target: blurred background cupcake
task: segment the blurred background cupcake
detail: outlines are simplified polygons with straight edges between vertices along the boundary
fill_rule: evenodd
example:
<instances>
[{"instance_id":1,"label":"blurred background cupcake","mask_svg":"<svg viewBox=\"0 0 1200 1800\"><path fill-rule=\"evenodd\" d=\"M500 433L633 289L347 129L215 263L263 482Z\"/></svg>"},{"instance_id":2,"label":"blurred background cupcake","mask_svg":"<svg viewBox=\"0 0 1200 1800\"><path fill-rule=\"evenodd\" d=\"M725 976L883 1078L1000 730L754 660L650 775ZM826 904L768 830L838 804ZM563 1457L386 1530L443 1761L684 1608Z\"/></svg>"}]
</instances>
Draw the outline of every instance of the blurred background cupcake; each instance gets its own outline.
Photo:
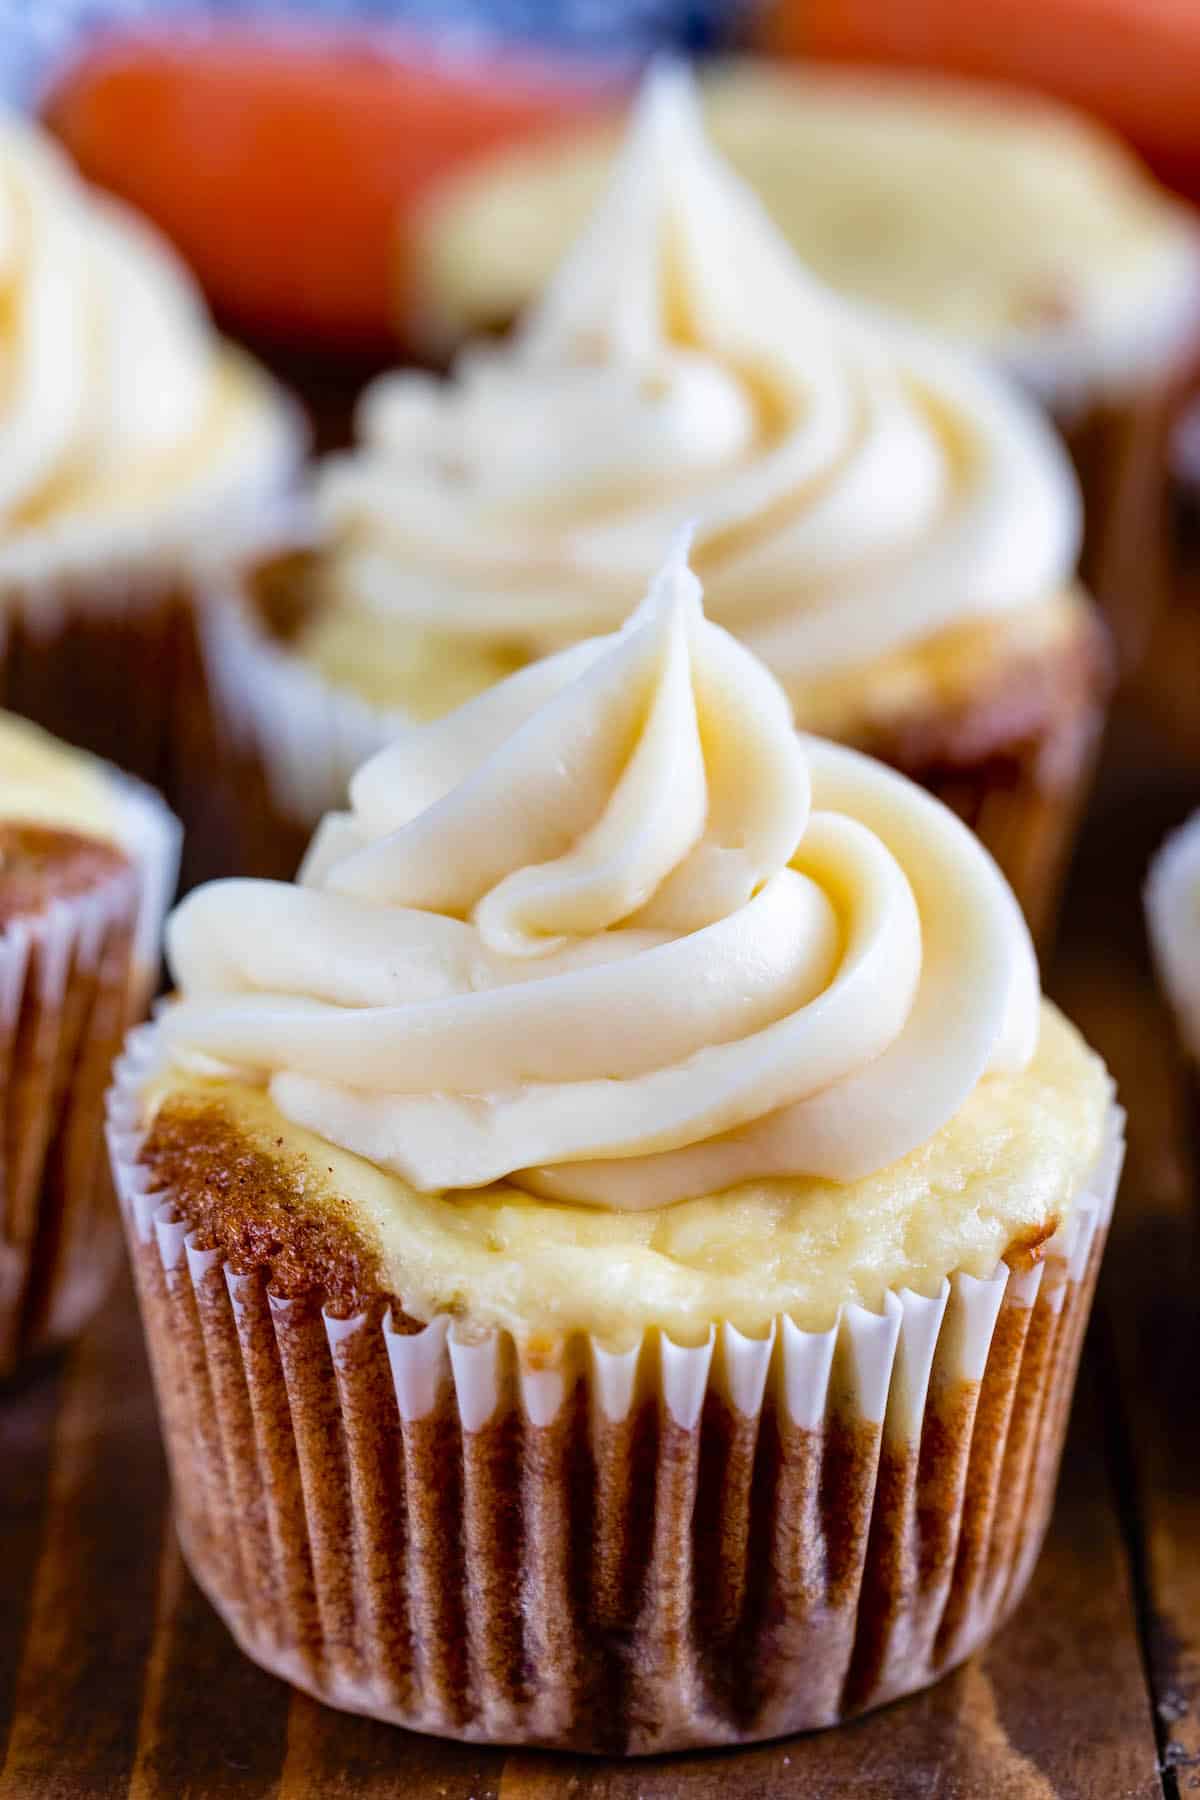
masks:
<instances>
[{"instance_id":1,"label":"blurred background cupcake","mask_svg":"<svg viewBox=\"0 0 1200 1800\"><path fill-rule=\"evenodd\" d=\"M712 615L745 639L783 681L802 725L870 751L942 795L992 846L1037 927L1048 922L1108 693L1104 634L1076 578L1080 506L1069 462L1039 414L999 376L907 324L851 303L809 276L748 191L706 144L687 74L676 68L649 78L606 194L511 342L464 352L448 380L402 372L370 387L360 408L362 446L324 466L318 483L324 538L311 558L264 570L243 604L209 614L211 669L234 739L261 763L269 795L302 833L332 804L366 744L449 709L553 647L616 627L675 529L691 517Z\"/></svg>"},{"instance_id":2,"label":"blurred background cupcake","mask_svg":"<svg viewBox=\"0 0 1200 1800\"><path fill-rule=\"evenodd\" d=\"M100 1299L116 1264L120 1228L102 1152L103 1101L113 1059L131 1022L142 1015L158 982L160 929L175 884L180 832L170 812L151 792L98 760L58 742L23 720L0 711L0 1145L0 1378L26 1356L66 1339L82 1326Z\"/></svg>"},{"instance_id":3,"label":"blurred background cupcake","mask_svg":"<svg viewBox=\"0 0 1200 1800\"><path fill-rule=\"evenodd\" d=\"M1200 196L1200 133L1185 74L1200 48L1186 13L1111 0L1011 1L1002 18L938 0L902 11L868 0L849 8L763 0L645 0L599 8L583 0L229 0L62 0L37 10L6 0L19 14L8 82L36 99L86 171L153 216L183 249L224 317L304 350L299 369L321 402L335 391L313 364L316 345L377 357L397 337L411 354L445 356L462 338L506 325L541 286L587 211L619 135L618 112L638 66L664 46L699 56L756 47L773 61L725 63L709 81L707 104L715 140L761 195L808 265L847 292L888 305L1001 359L1045 401L1072 443L1089 502L1084 574L1113 617L1123 663L1136 663L1164 589L1164 457L1171 416L1196 363L1200 270L1194 211L1161 188L1130 147L1187 194ZM330 404L333 436L345 410Z\"/></svg>"},{"instance_id":4,"label":"blurred background cupcake","mask_svg":"<svg viewBox=\"0 0 1200 1800\"><path fill-rule=\"evenodd\" d=\"M1165 456L1170 420L1200 355L1200 231L1191 210L1159 188L1119 141L1085 117L1035 97L935 79L747 63L726 67L707 82L706 115L714 141L753 188L808 267L840 291L892 311L1001 363L1047 405L1072 448L1084 487L1089 525L1083 572L1111 615L1125 662L1139 656L1165 581ZM432 195L418 222L413 283L414 331L437 347L508 322L539 288L602 188L615 146L616 127L597 126L576 139L515 149L450 179Z\"/></svg>"},{"instance_id":5,"label":"blurred background cupcake","mask_svg":"<svg viewBox=\"0 0 1200 1800\"><path fill-rule=\"evenodd\" d=\"M205 561L227 543L244 549L293 476L304 444L298 413L247 355L217 339L192 280L163 240L120 204L83 186L58 148L36 128L11 115L0 121L0 340L6 378L0 404L0 701L73 742L105 755L180 798L202 719L192 615Z\"/></svg>"},{"instance_id":6,"label":"blurred background cupcake","mask_svg":"<svg viewBox=\"0 0 1200 1800\"><path fill-rule=\"evenodd\" d=\"M465 336L505 326L541 284L581 221L619 136L621 107L646 56L665 47L716 58L704 99L715 140L753 184L814 273L998 359L1047 404L1073 449L1087 500L1082 574L1111 617L1123 667L1136 665L1167 592L1165 472L1171 421L1195 369L1200 270L1194 210L1155 179L1200 196L1200 132L1183 72L1200 50L1186 16L1114 0L1012 1L1003 18L934 0L896 16L878 1L796 7L787 0L647 0L598 9L584 0L60 0L30 16L18 5L6 80L50 121L86 172L152 216L184 251L221 316L262 345L305 390L324 444L345 440L354 385L402 352L441 359Z\"/></svg>"}]
</instances>

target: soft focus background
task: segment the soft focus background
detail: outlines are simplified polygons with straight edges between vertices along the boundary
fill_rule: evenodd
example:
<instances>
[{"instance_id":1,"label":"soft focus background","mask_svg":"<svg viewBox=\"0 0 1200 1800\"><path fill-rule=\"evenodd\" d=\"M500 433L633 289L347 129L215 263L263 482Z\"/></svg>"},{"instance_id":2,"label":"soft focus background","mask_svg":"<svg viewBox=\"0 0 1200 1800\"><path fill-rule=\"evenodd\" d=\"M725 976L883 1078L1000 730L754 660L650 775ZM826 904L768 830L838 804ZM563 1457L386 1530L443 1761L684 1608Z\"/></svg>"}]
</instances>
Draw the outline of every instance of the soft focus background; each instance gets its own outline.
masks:
<instances>
[{"instance_id":1,"label":"soft focus background","mask_svg":"<svg viewBox=\"0 0 1200 1800\"><path fill-rule=\"evenodd\" d=\"M491 148L611 108L649 56L666 49L699 58L750 47L783 57L901 65L998 79L1068 98L1119 130L1173 186L1200 196L1200 9L1171 0L1000 0L986 8L939 0L508 0L0 0L0 98L40 110L61 134L89 175L135 202L165 228L192 262L223 320L268 340L379 355L404 328L403 255L406 219L433 183Z\"/></svg>"}]
</instances>

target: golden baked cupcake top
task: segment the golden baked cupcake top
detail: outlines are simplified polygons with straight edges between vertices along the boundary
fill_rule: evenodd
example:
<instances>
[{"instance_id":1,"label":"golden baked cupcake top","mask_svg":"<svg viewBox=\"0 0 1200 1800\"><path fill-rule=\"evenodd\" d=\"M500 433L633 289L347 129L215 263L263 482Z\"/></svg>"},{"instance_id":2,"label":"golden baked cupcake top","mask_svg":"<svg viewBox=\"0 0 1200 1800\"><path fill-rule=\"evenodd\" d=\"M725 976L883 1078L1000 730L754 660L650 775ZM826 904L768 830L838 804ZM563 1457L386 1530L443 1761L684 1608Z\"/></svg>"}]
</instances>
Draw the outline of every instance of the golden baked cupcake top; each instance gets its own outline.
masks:
<instances>
[{"instance_id":1,"label":"golden baked cupcake top","mask_svg":"<svg viewBox=\"0 0 1200 1800\"><path fill-rule=\"evenodd\" d=\"M409 632L425 645L417 679L400 685L428 709L439 659L460 677L465 663L484 684L518 660L619 625L647 583L673 528L699 517L694 557L712 617L738 634L788 686L804 692L940 642L944 635L1080 604L1067 597L1081 530L1078 498L1067 458L1034 408L996 377L903 324L857 310L806 273L751 194L707 145L686 75L669 69L649 78L605 198L511 344L471 350L446 382L410 373L383 379L364 398L360 449L327 465L320 487L332 548L323 577L336 603L306 647L320 661L340 603L357 618L364 662Z\"/></svg>"},{"instance_id":2,"label":"golden baked cupcake top","mask_svg":"<svg viewBox=\"0 0 1200 1800\"><path fill-rule=\"evenodd\" d=\"M814 68L785 69L748 59L720 69L703 83L704 118L716 146L761 199L776 226L813 273L840 291L998 357L1051 401L1062 405L1128 389L1172 366L1200 327L1200 238L1191 209L1165 192L1115 136L1080 113L1037 96L934 77ZM620 138L617 127L589 127L570 142L536 143L492 156L435 189L420 226L416 257L429 335L456 339L511 319L536 295L603 191Z\"/></svg>"},{"instance_id":3,"label":"golden baked cupcake top","mask_svg":"<svg viewBox=\"0 0 1200 1800\"><path fill-rule=\"evenodd\" d=\"M171 1067L150 1088L151 1150L239 1134L259 1155L302 1171L304 1201L373 1245L390 1290L416 1318L450 1306L518 1332L578 1326L610 1337L657 1322L686 1333L719 1316L749 1327L784 1309L806 1323L898 1283L929 1284L961 1265L985 1273L1016 1243L1037 1244L1068 1211L1100 1149L1111 1092L1101 1066L1040 998L1029 934L1005 881L973 835L921 789L855 752L795 733L783 691L745 648L705 617L680 545L623 631L577 645L519 673L441 722L413 730L358 772L350 812L325 820L296 885L232 880L197 891L174 915L168 949L181 997L160 1024Z\"/></svg>"},{"instance_id":4,"label":"golden baked cupcake top","mask_svg":"<svg viewBox=\"0 0 1200 1800\"><path fill-rule=\"evenodd\" d=\"M86 189L43 133L12 117L0 117L0 353L5 372L0 404L0 582L36 580L102 559L177 552L219 505L225 528L284 478L296 459L300 437L292 407L249 358L218 340L189 274L153 230L111 199Z\"/></svg>"},{"instance_id":5,"label":"golden baked cupcake top","mask_svg":"<svg viewBox=\"0 0 1200 1800\"><path fill-rule=\"evenodd\" d=\"M64 744L25 719L0 710L0 820L61 828L109 842L121 836L121 808L112 773L99 759Z\"/></svg>"}]
</instances>

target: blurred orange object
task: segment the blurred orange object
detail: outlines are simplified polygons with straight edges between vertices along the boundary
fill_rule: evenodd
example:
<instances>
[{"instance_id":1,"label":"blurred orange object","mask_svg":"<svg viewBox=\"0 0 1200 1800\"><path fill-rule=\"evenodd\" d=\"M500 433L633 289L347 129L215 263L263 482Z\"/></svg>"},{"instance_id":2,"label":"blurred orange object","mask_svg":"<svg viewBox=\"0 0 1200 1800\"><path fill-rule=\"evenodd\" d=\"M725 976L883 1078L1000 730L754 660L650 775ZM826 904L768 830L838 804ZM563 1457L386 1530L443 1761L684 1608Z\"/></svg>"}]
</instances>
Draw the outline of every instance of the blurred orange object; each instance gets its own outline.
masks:
<instances>
[{"instance_id":1,"label":"blurred orange object","mask_svg":"<svg viewBox=\"0 0 1200 1800\"><path fill-rule=\"evenodd\" d=\"M1200 7L1195 0L990 0L987 6L956 0L775 0L764 16L763 37L766 47L793 55L909 66L1022 84L1076 103L1127 136L1165 177L1200 195Z\"/></svg>"},{"instance_id":2,"label":"blurred orange object","mask_svg":"<svg viewBox=\"0 0 1200 1800\"><path fill-rule=\"evenodd\" d=\"M500 144L588 116L603 101L601 86L507 59L451 68L409 51L320 34L280 35L233 26L167 36L141 32L105 38L57 82L44 115L88 176L144 211L170 236L196 271L218 312L246 329L280 338L360 348L385 345L403 315L402 221L431 182L455 165Z\"/></svg>"}]
</instances>

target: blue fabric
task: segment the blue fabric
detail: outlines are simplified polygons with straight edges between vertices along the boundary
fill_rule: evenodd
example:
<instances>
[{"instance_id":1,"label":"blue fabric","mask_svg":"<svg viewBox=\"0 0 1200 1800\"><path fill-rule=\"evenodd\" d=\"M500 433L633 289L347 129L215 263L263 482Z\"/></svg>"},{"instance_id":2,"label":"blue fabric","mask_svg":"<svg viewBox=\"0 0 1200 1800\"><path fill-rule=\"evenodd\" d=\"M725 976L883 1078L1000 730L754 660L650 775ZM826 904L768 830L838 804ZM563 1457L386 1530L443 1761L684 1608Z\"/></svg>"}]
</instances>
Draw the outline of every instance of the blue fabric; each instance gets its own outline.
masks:
<instances>
[{"instance_id":1,"label":"blue fabric","mask_svg":"<svg viewBox=\"0 0 1200 1800\"><path fill-rule=\"evenodd\" d=\"M675 47L699 55L736 41L752 0L0 0L0 97L29 103L63 60L78 50L97 27L150 20L210 18L293 17L321 23L390 23L426 32L434 42L453 50L509 43L634 64L660 48Z\"/></svg>"}]
</instances>

